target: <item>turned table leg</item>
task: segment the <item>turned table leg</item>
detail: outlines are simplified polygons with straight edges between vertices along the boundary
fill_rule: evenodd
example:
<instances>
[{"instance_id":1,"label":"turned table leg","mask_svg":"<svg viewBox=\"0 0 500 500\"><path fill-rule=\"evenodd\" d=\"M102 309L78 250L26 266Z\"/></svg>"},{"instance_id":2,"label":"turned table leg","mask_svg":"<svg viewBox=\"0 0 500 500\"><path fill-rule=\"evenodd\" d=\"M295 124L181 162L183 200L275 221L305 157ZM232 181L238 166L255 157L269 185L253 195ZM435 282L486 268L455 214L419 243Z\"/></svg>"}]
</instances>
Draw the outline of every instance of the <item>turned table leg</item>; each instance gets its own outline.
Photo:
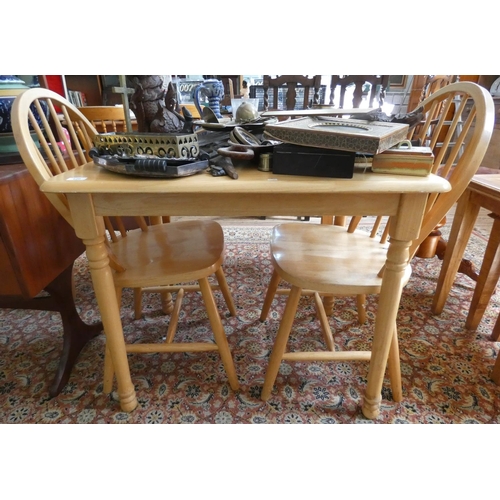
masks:
<instances>
[{"instance_id":1,"label":"turned table leg","mask_svg":"<svg viewBox=\"0 0 500 500\"><path fill-rule=\"evenodd\" d=\"M392 339L394 334L397 314L402 290L402 281L408 260L410 241L400 241L392 238L388 251L387 260L385 267L383 281L379 297L372 348L372 354L369 367L368 380L362 410L366 417L372 419L377 417L380 412L381 394L382 386Z\"/></svg>"},{"instance_id":2,"label":"turned table leg","mask_svg":"<svg viewBox=\"0 0 500 500\"><path fill-rule=\"evenodd\" d=\"M113 271L111 270L107 247L105 243L106 239L104 222L102 218L96 217L91 198L84 194L72 193L68 197L71 213L79 216L74 218L75 231L86 247L86 253L97 302L101 316L106 338L106 347L110 352L117 383L117 389L122 410L129 412L135 409L138 404L134 387L131 378L120 314L120 309L114 284Z\"/></svg>"}]
</instances>

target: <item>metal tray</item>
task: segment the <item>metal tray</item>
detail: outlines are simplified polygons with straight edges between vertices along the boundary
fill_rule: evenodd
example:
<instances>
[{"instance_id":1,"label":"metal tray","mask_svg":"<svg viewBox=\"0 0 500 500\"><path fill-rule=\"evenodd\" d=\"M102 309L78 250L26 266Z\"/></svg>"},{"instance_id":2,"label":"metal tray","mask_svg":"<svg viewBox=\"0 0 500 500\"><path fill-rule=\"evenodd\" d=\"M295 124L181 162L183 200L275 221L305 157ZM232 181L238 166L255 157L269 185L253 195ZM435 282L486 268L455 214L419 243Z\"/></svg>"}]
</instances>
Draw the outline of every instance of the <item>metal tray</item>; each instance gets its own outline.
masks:
<instances>
[{"instance_id":1,"label":"metal tray","mask_svg":"<svg viewBox=\"0 0 500 500\"><path fill-rule=\"evenodd\" d=\"M124 162L116 161L101 157L95 156L93 159L95 164L100 166L108 170L116 173L141 177L172 178L190 176L198 173L207 169L209 165L208 160L202 160L183 163L176 160L169 164L169 160L139 160L132 162Z\"/></svg>"}]
</instances>

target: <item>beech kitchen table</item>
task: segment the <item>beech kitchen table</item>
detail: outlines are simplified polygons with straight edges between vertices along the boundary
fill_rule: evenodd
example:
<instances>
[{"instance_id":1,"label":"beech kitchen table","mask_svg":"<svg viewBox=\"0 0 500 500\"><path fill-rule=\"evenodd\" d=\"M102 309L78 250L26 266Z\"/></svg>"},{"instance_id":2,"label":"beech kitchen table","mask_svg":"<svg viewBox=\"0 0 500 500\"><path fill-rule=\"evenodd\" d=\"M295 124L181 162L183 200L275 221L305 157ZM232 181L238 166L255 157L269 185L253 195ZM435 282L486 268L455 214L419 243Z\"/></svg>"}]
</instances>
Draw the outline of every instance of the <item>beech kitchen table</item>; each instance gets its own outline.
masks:
<instances>
[{"instance_id":1,"label":"beech kitchen table","mask_svg":"<svg viewBox=\"0 0 500 500\"><path fill-rule=\"evenodd\" d=\"M343 179L281 175L260 171L253 167L238 167L239 178L235 180L229 177L213 177L207 171L187 177L163 179L137 177L113 173L91 163L55 176L41 185L42 192L66 194L68 200L77 236L85 243L91 266L91 275L106 335L112 354L115 367L127 367L116 371L119 397L122 410L131 412L138 404L129 372L119 309L114 290L113 279L105 245L105 230L100 218L107 215L182 216L286 216L327 214L344 215L360 214L392 216L389 255L384 274L375 326L372 352L363 406L364 416L374 419L380 412L381 392L391 338L401 295L401 283L408 258L408 249L413 239L419 235L422 217L428 194L449 191L451 186L446 179L433 175L422 177L355 172L353 179Z\"/></svg>"}]
</instances>

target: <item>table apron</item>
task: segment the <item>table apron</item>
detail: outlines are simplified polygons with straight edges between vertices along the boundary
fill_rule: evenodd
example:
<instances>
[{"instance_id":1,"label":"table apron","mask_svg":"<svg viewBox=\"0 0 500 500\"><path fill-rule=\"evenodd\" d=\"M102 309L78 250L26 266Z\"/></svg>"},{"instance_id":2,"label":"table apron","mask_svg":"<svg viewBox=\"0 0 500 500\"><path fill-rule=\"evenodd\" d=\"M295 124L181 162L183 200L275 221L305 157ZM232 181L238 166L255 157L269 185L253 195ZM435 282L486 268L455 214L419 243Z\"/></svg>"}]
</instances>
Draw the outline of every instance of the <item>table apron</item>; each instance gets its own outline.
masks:
<instances>
[{"instance_id":1,"label":"table apron","mask_svg":"<svg viewBox=\"0 0 500 500\"><path fill-rule=\"evenodd\" d=\"M470 202L476 204L485 209L500 215L500 201L498 198L498 193L486 192L488 191L483 192L477 191L473 189L470 189L471 193Z\"/></svg>"},{"instance_id":2,"label":"table apron","mask_svg":"<svg viewBox=\"0 0 500 500\"><path fill-rule=\"evenodd\" d=\"M92 196L96 215L130 215L159 216L163 215L180 216L273 216L277 215L288 216L316 216L328 214L341 215L396 215L403 195L399 193L315 193L225 193L221 195L210 193L162 193L106 194L94 193Z\"/></svg>"}]
</instances>

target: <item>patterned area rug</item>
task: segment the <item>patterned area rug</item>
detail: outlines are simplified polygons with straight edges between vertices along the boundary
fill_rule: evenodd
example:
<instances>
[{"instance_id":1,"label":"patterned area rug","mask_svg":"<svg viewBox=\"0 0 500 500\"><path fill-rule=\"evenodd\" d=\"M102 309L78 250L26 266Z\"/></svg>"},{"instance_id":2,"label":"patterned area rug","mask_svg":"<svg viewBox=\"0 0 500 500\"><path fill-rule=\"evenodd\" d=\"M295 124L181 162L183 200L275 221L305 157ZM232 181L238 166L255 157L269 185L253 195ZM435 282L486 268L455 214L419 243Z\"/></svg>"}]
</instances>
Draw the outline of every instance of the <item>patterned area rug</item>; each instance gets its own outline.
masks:
<instances>
[{"instance_id":1,"label":"patterned area rug","mask_svg":"<svg viewBox=\"0 0 500 500\"><path fill-rule=\"evenodd\" d=\"M57 367L62 345L62 327L59 315L51 312L0 309L0 423L219 423L500 423L500 388L488 378L500 346L489 339L491 329L500 311L500 299L494 295L478 330L474 332L465 330L464 324L475 283L466 276L459 275L442 314L438 317L431 315L430 308L441 263L436 259L414 259L412 278L404 290L398 319L404 400L400 403L393 403L388 378L384 384L381 416L373 422L363 417L361 409L368 365L362 362L300 363L283 362L270 400L264 404L259 398L269 356L285 302L285 296L276 297L269 319L262 324L258 318L271 271L268 242L272 225L236 225L229 223L224 226L227 250L224 268L238 309L238 317L228 317L221 294L215 292L242 389L236 394L229 387L219 356L215 353L128 355L140 406L130 414L121 411L115 395L105 395L102 391L104 337L100 336L89 343L81 353L68 384L57 398L48 399L47 391ZM369 320L366 325L358 326L354 297L338 297L330 320L339 348L363 349L369 346L376 307L375 298L368 298L367 308ZM132 293L124 293L122 315L128 340L157 341L166 331L169 317L162 314L158 295L145 296L143 320L133 320ZM303 297L290 338L289 349L324 349L312 299ZM180 341L199 341L212 338L199 293L187 293L176 338ZM86 259L82 255L76 264L77 306L87 324L100 321L92 288ZM478 266L485 247L485 236L475 232L470 242L466 256Z\"/></svg>"}]
</instances>

